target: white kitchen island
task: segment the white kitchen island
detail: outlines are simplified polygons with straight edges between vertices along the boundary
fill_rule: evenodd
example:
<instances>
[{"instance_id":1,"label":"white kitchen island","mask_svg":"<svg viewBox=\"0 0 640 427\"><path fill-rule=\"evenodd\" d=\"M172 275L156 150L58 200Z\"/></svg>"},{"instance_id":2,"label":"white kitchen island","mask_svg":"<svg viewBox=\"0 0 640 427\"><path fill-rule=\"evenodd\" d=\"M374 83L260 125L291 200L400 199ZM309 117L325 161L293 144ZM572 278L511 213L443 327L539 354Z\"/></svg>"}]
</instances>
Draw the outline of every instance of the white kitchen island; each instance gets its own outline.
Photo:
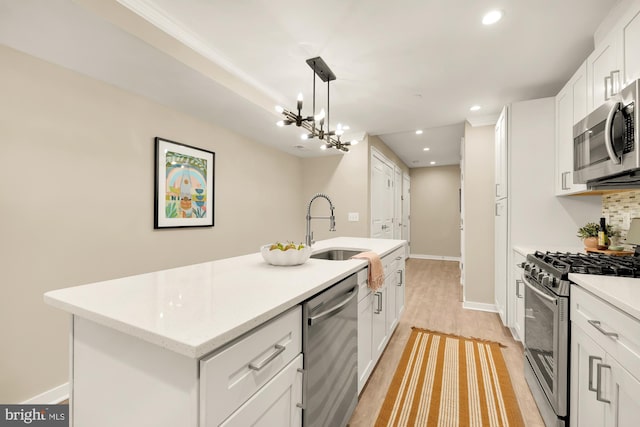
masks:
<instances>
[{"instance_id":1,"label":"white kitchen island","mask_svg":"<svg viewBox=\"0 0 640 427\"><path fill-rule=\"evenodd\" d=\"M297 399L295 387L287 389L282 377L285 371L292 377L301 361L299 356L300 340L295 328L299 326L299 304L314 295L367 266L364 260L333 261L310 259L303 265L290 267L269 266L258 253L53 291L45 293L45 302L72 314L70 379L72 426L192 426L217 425L220 418L206 413L207 400L216 399L231 411L254 393L255 389L280 378L281 389ZM204 371L216 374L211 356L232 349L226 356L230 363L244 355L252 342L270 335L280 342L291 342L279 357L282 362L250 376L230 371L227 379L240 387L230 396L202 396L201 379ZM402 249L403 254L406 241L362 238L338 238L317 242L313 247L314 252L335 248L371 250L383 257ZM259 339L254 331L262 331Z\"/></svg>"}]
</instances>

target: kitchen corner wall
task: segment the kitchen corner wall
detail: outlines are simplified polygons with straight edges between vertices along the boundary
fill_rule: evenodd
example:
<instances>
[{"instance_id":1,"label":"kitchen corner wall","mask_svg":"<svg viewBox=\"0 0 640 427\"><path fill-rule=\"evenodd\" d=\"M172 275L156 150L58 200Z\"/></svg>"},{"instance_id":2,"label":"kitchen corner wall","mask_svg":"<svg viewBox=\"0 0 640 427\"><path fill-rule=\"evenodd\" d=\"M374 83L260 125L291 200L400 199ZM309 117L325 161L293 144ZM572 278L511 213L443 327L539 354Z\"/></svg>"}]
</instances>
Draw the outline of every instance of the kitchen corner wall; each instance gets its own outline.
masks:
<instances>
[{"instance_id":1,"label":"kitchen corner wall","mask_svg":"<svg viewBox=\"0 0 640 427\"><path fill-rule=\"evenodd\" d=\"M2 238L2 297L0 301L0 342L0 403L17 403L68 382L68 314L45 305L42 294L49 290L254 252L262 244L277 240L298 238L304 235L303 171L301 159L250 141L221 127L215 126L112 86L4 47L0 45L0 136L3 158L0 179L4 184L0 206L0 234ZM207 228L153 230L154 144L155 135L215 152L215 227ZM360 180L356 191L366 200L366 186ZM366 163L359 166L361 175L366 176Z\"/></svg>"},{"instance_id":2,"label":"kitchen corner wall","mask_svg":"<svg viewBox=\"0 0 640 427\"><path fill-rule=\"evenodd\" d=\"M464 266L465 272L464 301L474 303L493 305L495 301L494 296L494 164L495 126L487 126L473 127L466 121L465 126L465 140L464 147L465 171L464 180L465 190L463 195L466 214L465 219L465 247Z\"/></svg>"}]
</instances>

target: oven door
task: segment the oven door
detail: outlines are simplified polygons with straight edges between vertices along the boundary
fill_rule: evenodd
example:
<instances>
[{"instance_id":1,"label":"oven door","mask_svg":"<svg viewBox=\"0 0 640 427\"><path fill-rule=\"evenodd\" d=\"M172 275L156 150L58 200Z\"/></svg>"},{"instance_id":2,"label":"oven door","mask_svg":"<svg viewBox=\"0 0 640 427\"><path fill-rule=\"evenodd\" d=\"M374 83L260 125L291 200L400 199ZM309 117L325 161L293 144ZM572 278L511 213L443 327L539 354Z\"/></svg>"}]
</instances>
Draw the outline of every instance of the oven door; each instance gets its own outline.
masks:
<instances>
[{"instance_id":1,"label":"oven door","mask_svg":"<svg viewBox=\"0 0 640 427\"><path fill-rule=\"evenodd\" d=\"M563 417L567 415L568 353L568 298L558 296L542 287L538 286L525 275L524 279L525 287L525 354L549 402L558 416Z\"/></svg>"}]
</instances>

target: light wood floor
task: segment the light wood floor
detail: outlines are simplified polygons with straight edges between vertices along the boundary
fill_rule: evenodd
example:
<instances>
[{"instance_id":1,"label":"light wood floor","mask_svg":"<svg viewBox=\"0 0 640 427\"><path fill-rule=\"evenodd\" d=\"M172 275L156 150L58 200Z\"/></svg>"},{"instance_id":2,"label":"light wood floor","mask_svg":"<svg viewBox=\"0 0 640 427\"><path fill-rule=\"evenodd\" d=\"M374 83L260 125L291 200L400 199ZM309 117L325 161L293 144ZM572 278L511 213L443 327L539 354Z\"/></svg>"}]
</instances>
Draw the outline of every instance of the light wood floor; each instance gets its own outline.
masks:
<instances>
[{"instance_id":1,"label":"light wood floor","mask_svg":"<svg viewBox=\"0 0 640 427\"><path fill-rule=\"evenodd\" d=\"M521 344L515 341L508 330L504 328L497 314L463 309L458 262L408 259L406 269L406 307L398 326L360 397L359 402L349 423L349 427L370 427L374 424L402 352L410 334L411 327L415 326L468 337L482 338L499 342L507 346L502 351L520 407L526 425L532 427L545 427L523 375L523 350Z\"/></svg>"}]
</instances>

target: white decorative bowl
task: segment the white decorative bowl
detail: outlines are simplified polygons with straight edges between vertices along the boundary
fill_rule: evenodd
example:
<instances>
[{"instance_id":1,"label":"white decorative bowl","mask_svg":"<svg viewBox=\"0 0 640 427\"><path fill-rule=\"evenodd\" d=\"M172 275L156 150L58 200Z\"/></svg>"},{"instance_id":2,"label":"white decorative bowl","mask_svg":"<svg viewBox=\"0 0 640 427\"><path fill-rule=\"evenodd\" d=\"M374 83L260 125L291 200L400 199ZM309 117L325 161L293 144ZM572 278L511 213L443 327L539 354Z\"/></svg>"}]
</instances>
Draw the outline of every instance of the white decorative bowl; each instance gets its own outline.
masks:
<instances>
[{"instance_id":1,"label":"white decorative bowl","mask_svg":"<svg viewBox=\"0 0 640 427\"><path fill-rule=\"evenodd\" d=\"M285 251L279 250L281 249L270 250L270 244L261 247L261 253L265 261L271 265L282 266L291 266L303 264L308 260L312 252L310 247L305 247L299 250L295 249L290 249Z\"/></svg>"}]
</instances>

